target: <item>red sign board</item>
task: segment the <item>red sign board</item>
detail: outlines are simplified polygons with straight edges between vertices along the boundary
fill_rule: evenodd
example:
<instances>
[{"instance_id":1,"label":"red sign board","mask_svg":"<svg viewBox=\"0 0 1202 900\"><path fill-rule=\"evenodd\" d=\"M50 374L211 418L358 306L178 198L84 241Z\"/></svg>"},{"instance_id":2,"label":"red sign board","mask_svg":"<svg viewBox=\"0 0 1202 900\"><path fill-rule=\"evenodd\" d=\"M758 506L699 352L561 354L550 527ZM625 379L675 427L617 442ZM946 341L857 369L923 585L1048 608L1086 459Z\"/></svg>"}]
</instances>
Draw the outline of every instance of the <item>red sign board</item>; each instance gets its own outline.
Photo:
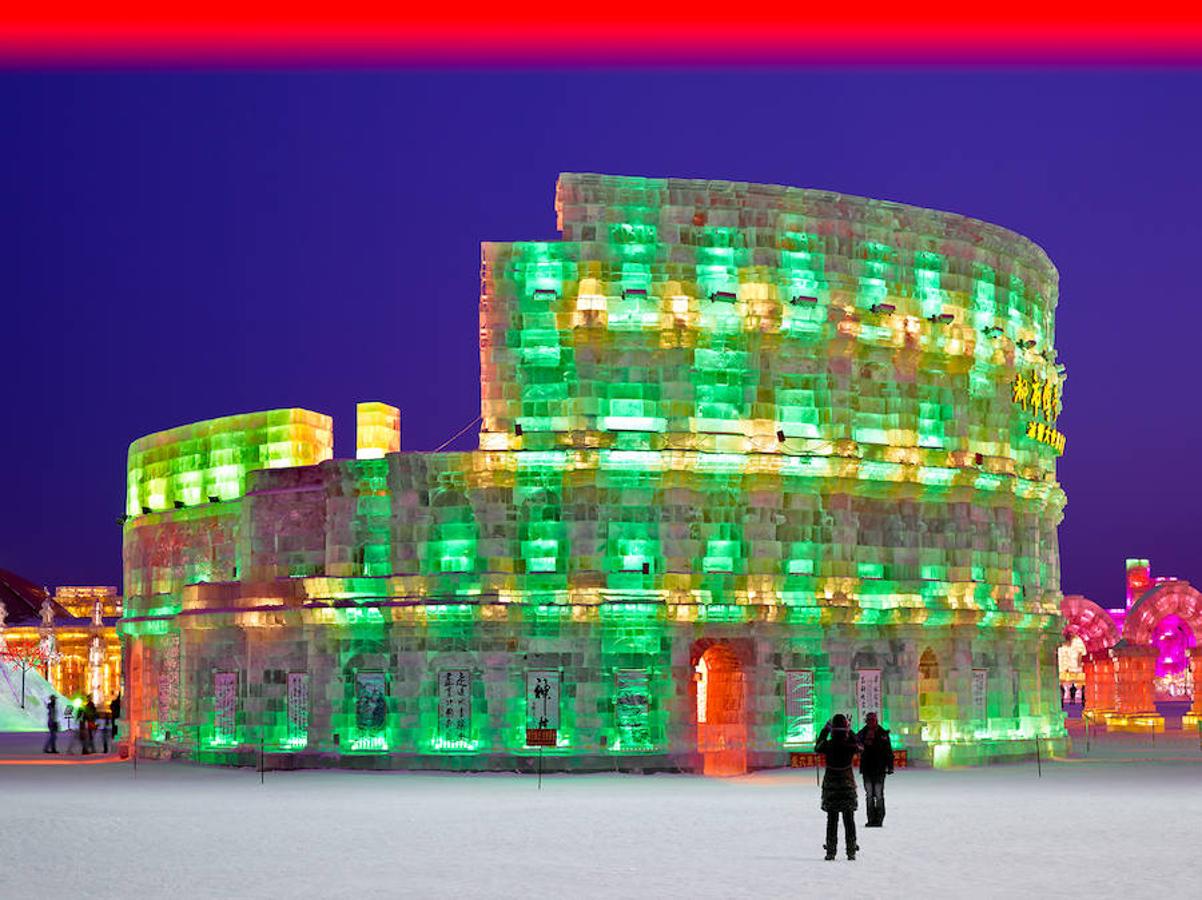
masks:
<instances>
[{"instance_id":1,"label":"red sign board","mask_svg":"<svg viewBox=\"0 0 1202 900\"><path fill-rule=\"evenodd\" d=\"M795 768L810 768L824 765L823 754L811 752L790 752L789 766ZM893 754L895 768L906 768L908 764L907 749L894 749ZM853 762L858 765L858 754Z\"/></svg>"},{"instance_id":2,"label":"red sign board","mask_svg":"<svg viewBox=\"0 0 1202 900\"><path fill-rule=\"evenodd\" d=\"M557 746L557 730L546 728L527 728L526 733L526 745L533 747L553 747Z\"/></svg>"},{"instance_id":3,"label":"red sign board","mask_svg":"<svg viewBox=\"0 0 1202 900\"><path fill-rule=\"evenodd\" d=\"M799 768L808 768L820 766L823 758L822 754L810 752L790 752L790 767Z\"/></svg>"}]
</instances>

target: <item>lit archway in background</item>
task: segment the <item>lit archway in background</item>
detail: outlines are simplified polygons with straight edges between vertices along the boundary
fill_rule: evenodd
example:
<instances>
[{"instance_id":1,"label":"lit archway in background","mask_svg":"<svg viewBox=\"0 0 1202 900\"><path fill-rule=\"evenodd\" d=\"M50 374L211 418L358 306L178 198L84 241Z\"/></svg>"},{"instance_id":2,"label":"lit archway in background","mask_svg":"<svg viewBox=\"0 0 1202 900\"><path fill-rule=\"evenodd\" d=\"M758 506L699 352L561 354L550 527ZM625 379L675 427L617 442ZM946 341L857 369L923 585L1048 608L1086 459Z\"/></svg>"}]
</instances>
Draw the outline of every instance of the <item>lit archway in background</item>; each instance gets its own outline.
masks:
<instances>
[{"instance_id":1,"label":"lit archway in background","mask_svg":"<svg viewBox=\"0 0 1202 900\"><path fill-rule=\"evenodd\" d=\"M1193 695L1189 668L1190 651L1196 644L1197 635L1202 633L1202 594L1186 581L1159 582L1140 597L1128 612L1124 625L1123 638L1130 643L1151 646L1158 650L1155 675L1157 698L1167 700L1183 700Z\"/></svg>"},{"instance_id":2,"label":"lit archway in background","mask_svg":"<svg viewBox=\"0 0 1202 900\"><path fill-rule=\"evenodd\" d=\"M1083 664L1084 658L1088 651L1082 638L1078 634L1067 635L1068 640L1058 648L1058 662L1059 680L1062 685L1077 685L1078 689L1086 680ZM1076 700L1075 691L1070 696L1070 700Z\"/></svg>"},{"instance_id":3,"label":"lit archway in background","mask_svg":"<svg viewBox=\"0 0 1202 900\"><path fill-rule=\"evenodd\" d=\"M1066 641L1077 636L1083 641L1086 651L1090 653L1097 653L1107 650L1118 642L1120 634L1114 620L1107 611L1094 602L1081 595L1071 595L1063 598L1061 605L1061 613L1065 620L1064 636Z\"/></svg>"}]
</instances>

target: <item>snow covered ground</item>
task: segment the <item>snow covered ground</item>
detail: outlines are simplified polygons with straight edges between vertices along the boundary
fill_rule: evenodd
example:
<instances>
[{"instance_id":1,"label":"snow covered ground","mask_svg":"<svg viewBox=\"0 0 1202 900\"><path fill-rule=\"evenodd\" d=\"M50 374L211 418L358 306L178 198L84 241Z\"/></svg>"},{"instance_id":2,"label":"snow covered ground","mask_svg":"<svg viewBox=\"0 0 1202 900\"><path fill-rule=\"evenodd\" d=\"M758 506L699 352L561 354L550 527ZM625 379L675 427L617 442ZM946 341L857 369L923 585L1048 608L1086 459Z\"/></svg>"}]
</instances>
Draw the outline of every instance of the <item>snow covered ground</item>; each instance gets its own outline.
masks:
<instances>
[{"instance_id":1,"label":"snow covered ground","mask_svg":"<svg viewBox=\"0 0 1202 900\"><path fill-rule=\"evenodd\" d=\"M11 742L0 750L0 895L18 897L78 888L90 897L509 897L538 898L815 897L1152 897L1197 895L1197 835L1202 833L1202 755L1196 738L1161 739L1154 748L1143 739L1111 739L1086 758L1045 763L1040 779L1033 764L953 771L904 770L888 780L886 828L860 830L861 854L855 862L822 860L822 822L813 770L777 771L724 780L685 776L550 776L538 791L533 776L269 771L262 786L256 772L148 762L84 765L18 765Z\"/></svg>"}]
</instances>

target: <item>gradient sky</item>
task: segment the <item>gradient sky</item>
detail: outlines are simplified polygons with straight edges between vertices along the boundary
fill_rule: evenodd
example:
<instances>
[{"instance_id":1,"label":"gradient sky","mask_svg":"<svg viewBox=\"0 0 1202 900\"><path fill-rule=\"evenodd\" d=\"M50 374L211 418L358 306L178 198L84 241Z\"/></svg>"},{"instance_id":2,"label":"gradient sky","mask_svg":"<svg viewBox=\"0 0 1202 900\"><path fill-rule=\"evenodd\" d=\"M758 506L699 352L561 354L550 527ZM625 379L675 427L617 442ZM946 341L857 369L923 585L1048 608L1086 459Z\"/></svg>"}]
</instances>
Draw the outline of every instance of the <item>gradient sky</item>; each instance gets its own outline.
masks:
<instances>
[{"instance_id":1,"label":"gradient sky","mask_svg":"<svg viewBox=\"0 0 1202 900\"><path fill-rule=\"evenodd\" d=\"M542 71L133 71L0 73L0 285L3 429L0 433L0 565L44 584L120 583L120 529L127 444L145 433L215 416L295 404L334 415L337 455L354 455L354 403L377 398L402 407L404 449L433 449L478 414L477 314L480 240L554 239L553 187L559 171L722 178L824 188L959 212L1012 228L1044 246L1062 274L1057 346L1069 373L1060 425L1069 440L1059 473L1069 499L1060 533L1064 589L1112 606L1122 602L1124 557L1148 556L1155 572L1202 580L1196 519L1202 511L1196 465L1202 440L1196 372L1202 311L1193 271L1202 264L1202 71L954 70ZM453 447L473 446L473 431Z\"/></svg>"}]
</instances>

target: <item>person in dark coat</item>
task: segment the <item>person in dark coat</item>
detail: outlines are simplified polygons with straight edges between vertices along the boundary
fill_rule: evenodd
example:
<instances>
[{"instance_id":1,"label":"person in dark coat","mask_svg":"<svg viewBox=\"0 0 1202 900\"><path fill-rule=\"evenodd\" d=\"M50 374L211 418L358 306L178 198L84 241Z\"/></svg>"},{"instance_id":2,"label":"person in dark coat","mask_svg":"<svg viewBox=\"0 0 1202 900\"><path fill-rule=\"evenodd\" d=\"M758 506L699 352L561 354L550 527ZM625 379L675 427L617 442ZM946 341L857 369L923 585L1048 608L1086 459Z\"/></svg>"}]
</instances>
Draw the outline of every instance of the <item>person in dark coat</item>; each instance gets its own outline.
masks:
<instances>
[{"instance_id":1,"label":"person in dark coat","mask_svg":"<svg viewBox=\"0 0 1202 900\"><path fill-rule=\"evenodd\" d=\"M893 773L893 750L889 731L881 727L876 712L869 712L866 717L866 724L857 735L861 746L860 768L866 794L867 814L866 827L882 827L885 814L884 785L885 777Z\"/></svg>"},{"instance_id":2,"label":"person in dark coat","mask_svg":"<svg viewBox=\"0 0 1202 900\"><path fill-rule=\"evenodd\" d=\"M56 745L57 735L59 728L59 721L57 703L57 699L55 695L51 694L46 704L47 712L47 723L48 735L43 750L44 753L58 753Z\"/></svg>"},{"instance_id":3,"label":"person in dark coat","mask_svg":"<svg viewBox=\"0 0 1202 900\"><path fill-rule=\"evenodd\" d=\"M79 716L80 733L84 754L90 754L95 752L94 737L98 722L98 711L90 694Z\"/></svg>"},{"instance_id":4,"label":"person in dark coat","mask_svg":"<svg viewBox=\"0 0 1202 900\"><path fill-rule=\"evenodd\" d=\"M826 768L821 789L821 807L827 814L826 841L826 860L834 860L837 849L839 816L843 818L847 859L854 860L858 849L854 817L858 804L858 791L853 774L853 760L860 747L856 736L851 730L845 715L837 714L822 728L815 746L815 752L825 755Z\"/></svg>"},{"instance_id":5,"label":"person in dark coat","mask_svg":"<svg viewBox=\"0 0 1202 900\"><path fill-rule=\"evenodd\" d=\"M121 695L119 691L110 704L111 739L115 742L118 736L118 721L120 717L121 709Z\"/></svg>"}]
</instances>

